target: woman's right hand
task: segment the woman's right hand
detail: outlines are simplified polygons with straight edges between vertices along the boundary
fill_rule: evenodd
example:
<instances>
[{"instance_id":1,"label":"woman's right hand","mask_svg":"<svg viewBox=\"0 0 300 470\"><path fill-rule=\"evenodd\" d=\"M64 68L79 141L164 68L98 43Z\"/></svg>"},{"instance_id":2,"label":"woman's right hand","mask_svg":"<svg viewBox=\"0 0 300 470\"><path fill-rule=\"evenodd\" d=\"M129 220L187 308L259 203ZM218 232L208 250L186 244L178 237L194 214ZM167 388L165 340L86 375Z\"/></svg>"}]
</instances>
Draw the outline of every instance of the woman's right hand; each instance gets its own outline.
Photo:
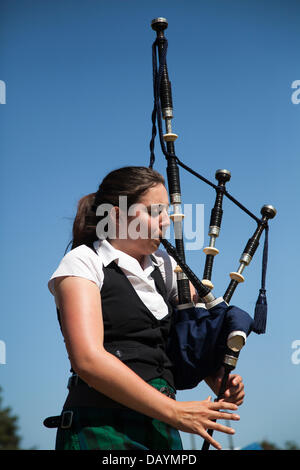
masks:
<instances>
[{"instance_id":1,"label":"woman's right hand","mask_svg":"<svg viewBox=\"0 0 300 470\"><path fill-rule=\"evenodd\" d=\"M209 443L220 451L221 445L208 434L207 429L211 429L229 434L234 434L235 431L231 428L216 422L213 420L232 420L237 421L241 418L235 413L231 413L228 411L219 411L224 410L236 411L238 407L235 404L224 401L212 402L209 396L205 401L193 401L183 402L177 401L175 406L176 422L173 426L180 431L187 432L193 434L198 434L205 439L209 441Z\"/></svg>"}]
</instances>

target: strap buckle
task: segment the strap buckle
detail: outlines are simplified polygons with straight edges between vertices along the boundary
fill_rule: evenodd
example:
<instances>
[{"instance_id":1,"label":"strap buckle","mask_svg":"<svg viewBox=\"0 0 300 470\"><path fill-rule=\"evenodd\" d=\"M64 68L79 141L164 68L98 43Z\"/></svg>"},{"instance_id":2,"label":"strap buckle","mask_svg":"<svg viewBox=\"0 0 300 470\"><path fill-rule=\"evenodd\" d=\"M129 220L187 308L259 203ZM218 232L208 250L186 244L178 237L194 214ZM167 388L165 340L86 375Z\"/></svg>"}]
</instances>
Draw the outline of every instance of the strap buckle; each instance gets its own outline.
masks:
<instances>
[{"instance_id":1,"label":"strap buckle","mask_svg":"<svg viewBox=\"0 0 300 470\"><path fill-rule=\"evenodd\" d=\"M61 423L60 425L61 429L68 429L71 427L73 419L73 411L64 411L62 414Z\"/></svg>"}]
</instances>

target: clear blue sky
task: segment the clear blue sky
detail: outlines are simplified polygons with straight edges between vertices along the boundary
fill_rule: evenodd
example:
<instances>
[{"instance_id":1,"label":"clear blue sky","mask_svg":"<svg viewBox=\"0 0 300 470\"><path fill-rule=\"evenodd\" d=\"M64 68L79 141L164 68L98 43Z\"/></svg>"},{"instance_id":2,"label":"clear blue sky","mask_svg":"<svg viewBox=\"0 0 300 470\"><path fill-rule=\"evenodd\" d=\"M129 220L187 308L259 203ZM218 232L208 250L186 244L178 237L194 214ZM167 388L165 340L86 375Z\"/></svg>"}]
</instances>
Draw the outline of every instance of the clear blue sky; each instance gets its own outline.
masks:
<instances>
[{"instance_id":1,"label":"clear blue sky","mask_svg":"<svg viewBox=\"0 0 300 470\"><path fill-rule=\"evenodd\" d=\"M181 160L212 180L216 169L227 168L233 174L227 189L258 216L262 204L273 204L279 213L270 225L269 259L267 285L269 311L267 335L251 335L240 357L236 371L243 376L247 394L244 405L240 408L241 421L235 426L234 446L241 447L265 438L281 446L288 440L294 440L299 444L299 412L300 366L292 363L292 342L300 339L300 321L297 303L298 277L300 106L292 103L292 81L300 79L299 50L299 1L239 0L173 1L28 0L2 0L0 8L0 79L6 83L6 104L0 105L1 197L1 249L2 284L0 338L6 344L6 364L0 364L0 383L3 388L5 405L9 405L18 416L23 448L50 449L54 447L55 431L44 428L41 423L46 416L59 414L66 395L69 364L57 322L53 298L47 288L47 282L62 257L71 234L71 226L78 198L94 191L105 174L115 168L126 165L148 165L153 100L152 85L151 46L155 36L149 24L154 17L163 16L170 22L166 35L169 41L168 64L173 91L174 111L173 129L177 134L176 151ZM225 199L222 232L217 244L220 251L214 270L215 293L222 296L228 283L228 272L237 269L240 254L256 223ZM246 282L238 288L232 302L252 314L260 285L261 245L255 258L245 272ZM215 191L181 170L183 202L205 204L205 235ZM188 263L201 278L204 264L203 251L189 251L187 256ZM208 388L201 384L196 389L178 393L180 400L201 400L208 396ZM166 164L157 144L155 168L165 174ZM227 436L218 434L219 441L226 447L228 443ZM183 436L185 449L190 447L189 435ZM203 439L195 437L199 449Z\"/></svg>"}]
</instances>

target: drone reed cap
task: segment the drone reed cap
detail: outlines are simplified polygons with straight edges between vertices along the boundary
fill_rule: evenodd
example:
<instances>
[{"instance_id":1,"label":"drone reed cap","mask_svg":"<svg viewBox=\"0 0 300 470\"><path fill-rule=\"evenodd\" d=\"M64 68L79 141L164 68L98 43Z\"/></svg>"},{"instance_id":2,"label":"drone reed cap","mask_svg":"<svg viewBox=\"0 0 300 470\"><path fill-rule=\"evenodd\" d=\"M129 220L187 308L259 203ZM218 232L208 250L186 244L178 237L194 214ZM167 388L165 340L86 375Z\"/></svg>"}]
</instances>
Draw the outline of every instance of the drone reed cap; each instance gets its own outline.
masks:
<instances>
[{"instance_id":1,"label":"drone reed cap","mask_svg":"<svg viewBox=\"0 0 300 470\"><path fill-rule=\"evenodd\" d=\"M269 219L271 219L275 217L277 213L276 209L271 205L264 205L261 210L261 214Z\"/></svg>"},{"instance_id":2,"label":"drone reed cap","mask_svg":"<svg viewBox=\"0 0 300 470\"><path fill-rule=\"evenodd\" d=\"M223 169L218 169L215 174L215 178L217 179L219 183L224 183L228 182L231 178L231 173L229 170Z\"/></svg>"},{"instance_id":3,"label":"drone reed cap","mask_svg":"<svg viewBox=\"0 0 300 470\"><path fill-rule=\"evenodd\" d=\"M152 29L158 32L158 31L162 31L166 29L168 27L168 23L166 18L161 17L157 17L159 18L156 18L151 21L151 25Z\"/></svg>"}]
</instances>

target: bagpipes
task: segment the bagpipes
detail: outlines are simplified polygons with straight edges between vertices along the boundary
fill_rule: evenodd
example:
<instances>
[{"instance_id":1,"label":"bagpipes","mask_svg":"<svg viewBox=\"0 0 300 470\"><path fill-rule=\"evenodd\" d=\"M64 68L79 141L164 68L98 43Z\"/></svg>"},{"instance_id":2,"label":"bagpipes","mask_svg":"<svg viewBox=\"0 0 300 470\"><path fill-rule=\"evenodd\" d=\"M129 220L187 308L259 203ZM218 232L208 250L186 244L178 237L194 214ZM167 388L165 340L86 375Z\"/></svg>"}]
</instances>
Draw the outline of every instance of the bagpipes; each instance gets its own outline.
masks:
<instances>
[{"instance_id":1,"label":"bagpipes","mask_svg":"<svg viewBox=\"0 0 300 470\"><path fill-rule=\"evenodd\" d=\"M150 25L157 35L152 48L154 106L152 114L152 137L150 143L150 167L152 168L155 160L154 145L157 132L156 123L158 128L160 144L167 161L167 177L170 200L174 212L169 216L173 221L176 248L172 246L166 239L162 239L162 243L169 255L173 257L178 265L176 269L179 302L174 312L174 320L168 346L168 353L174 365L174 377L177 390L193 389L200 381L213 374L223 365L224 373L216 401L223 398L230 372L235 369L239 355L251 330L258 334L266 333L267 305L265 284L268 249L268 220L276 216L276 209L270 205L263 206L261 210L262 217L258 218L231 195L226 188L226 184L232 176L228 170L217 170L215 175L218 185L213 183L186 165L176 156L174 143L178 137L172 130L173 106L171 84L169 80L166 57L168 44L163 31L169 26L166 18L155 18ZM211 212L209 231L210 243L203 250L206 256L202 282L186 264L183 237L181 197L179 166L186 170L216 190L215 204ZM219 252L215 245L216 240L220 232L223 212L222 205L224 195L256 221L258 227L248 241L240 258L240 264L236 272L229 273L231 280L223 297L215 298L212 292L213 286L211 281L214 258ZM244 281L242 273L250 263L258 247L260 238L264 231L265 237L263 253L261 289L256 303L254 320L249 314L238 308L229 304L238 284ZM201 301L196 305L192 302L190 290L190 281L195 288ZM209 441L204 441L202 450L209 450ZM163 133L162 118L165 122L165 133ZM210 430L208 434L212 435L214 431Z\"/></svg>"}]
</instances>

